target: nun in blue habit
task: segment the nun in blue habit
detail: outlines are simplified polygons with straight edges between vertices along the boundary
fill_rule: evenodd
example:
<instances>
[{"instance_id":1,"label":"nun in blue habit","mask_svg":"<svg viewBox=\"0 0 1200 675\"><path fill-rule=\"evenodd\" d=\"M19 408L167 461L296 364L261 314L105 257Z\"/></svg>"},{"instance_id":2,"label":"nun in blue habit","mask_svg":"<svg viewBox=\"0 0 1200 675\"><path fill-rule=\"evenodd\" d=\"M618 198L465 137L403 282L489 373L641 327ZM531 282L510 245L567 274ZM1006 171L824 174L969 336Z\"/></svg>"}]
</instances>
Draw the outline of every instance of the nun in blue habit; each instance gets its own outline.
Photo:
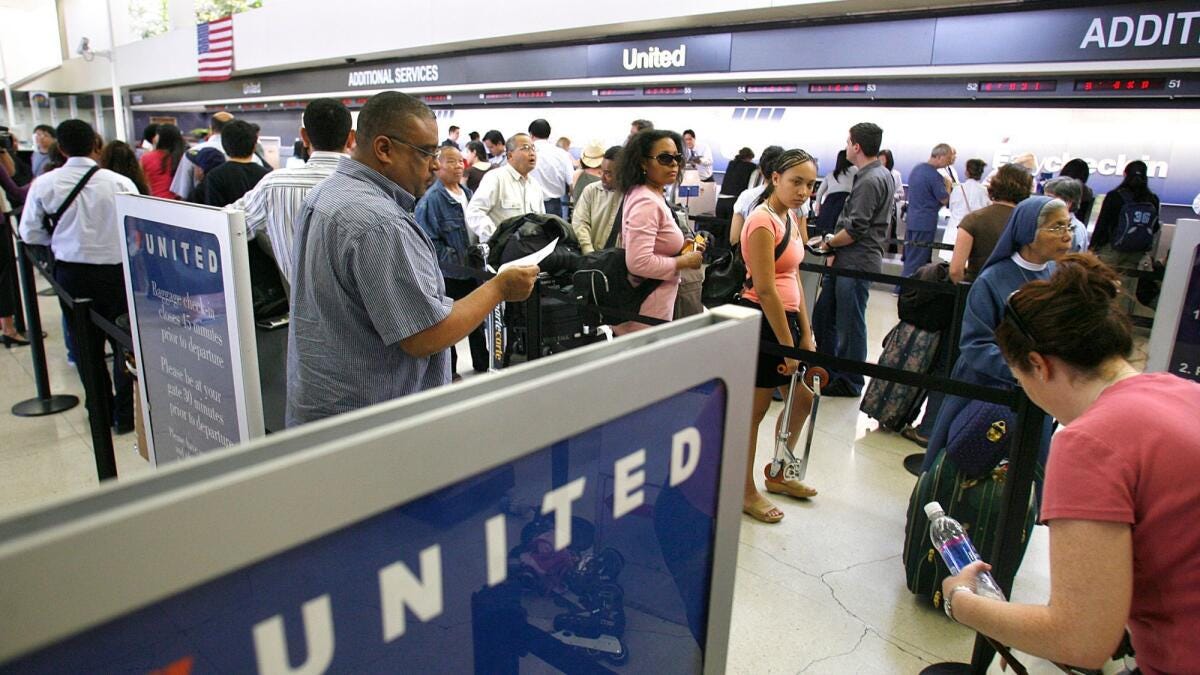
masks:
<instances>
[{"instance_id":1,"label":"nun in blue habit","mask_svg":"<svg viewBox=\"0 0 1200 675\"><path fill-rule=\"evenodd\" d=\"M991 387L1014 388L1017 384L995 341L994 332L1003 317L1008 296L1029 281L1049 278L1054 271L1054 260L1069 252L1072 241L1070 215L1063 201L1042 196L1034 196L1018 203L995 248L969 291L963 321L959 355L952 372L952 379ZM945 396L931 435L921 471L929 470L946 445L951 424L968 404L970 400L955 396ZM1047 458L1052 421L1048 419L1039 456L1043 467Z\"/></svg>"}]
</instances>

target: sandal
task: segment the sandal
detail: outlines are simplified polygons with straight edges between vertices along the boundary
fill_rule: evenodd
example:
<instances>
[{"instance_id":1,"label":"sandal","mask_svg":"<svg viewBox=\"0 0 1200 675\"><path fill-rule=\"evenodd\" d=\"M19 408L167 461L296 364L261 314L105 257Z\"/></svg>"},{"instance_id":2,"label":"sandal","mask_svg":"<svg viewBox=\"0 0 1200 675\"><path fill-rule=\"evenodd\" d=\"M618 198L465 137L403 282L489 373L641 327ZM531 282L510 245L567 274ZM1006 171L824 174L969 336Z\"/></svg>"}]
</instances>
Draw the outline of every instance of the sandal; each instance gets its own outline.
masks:
<instances>
[{"instance_id":1,"label":"sandal","mask_svg":"<svg viewBox=\"0 0 1200 675\"><path fill-rule=\"evenodd\" d=\"M768 500L763 499L762 501L753 506L744 505L742 511L746 514L761 522L772 524L780 522L784 518L784 513L776 506ZM764 504L769 505L764 508Z\"/></svg>"},{"instance_id":2,"label":"sandal","mask_svg":"<svg viewBox=\"0 0 1200 675\"><path fill-rule=\"evenodd\" d=\"M921 436L917 429L911 426L908 426L900 432L901 436L907 440L923 448L927 448L929 441L928 437Z\"/></svg>"},{"instance_id":3,"label":"sandal","mask_svg":"<svg viewBox=\"0 0 1200 675\"><path fill-rule=\"evenodd\" d=\"M767 478L765 481L766 490L771 493L786 495L798 499L806 500L816 496L818 491L797 481L778 481Z\"/></svg>"}]
</instances>

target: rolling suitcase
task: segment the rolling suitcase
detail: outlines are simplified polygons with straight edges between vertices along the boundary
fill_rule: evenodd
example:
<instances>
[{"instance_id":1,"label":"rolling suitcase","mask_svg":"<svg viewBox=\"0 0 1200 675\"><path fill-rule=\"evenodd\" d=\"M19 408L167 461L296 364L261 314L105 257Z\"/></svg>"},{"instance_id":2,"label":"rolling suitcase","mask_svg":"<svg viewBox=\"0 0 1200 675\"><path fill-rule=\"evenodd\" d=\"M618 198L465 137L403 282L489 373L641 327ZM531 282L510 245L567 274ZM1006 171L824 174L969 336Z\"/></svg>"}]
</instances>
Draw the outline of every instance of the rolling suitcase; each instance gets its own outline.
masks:
<instances>
[{"instance_id":1,"label":"rolling suitcase","mask_svg":"<svg viewBox=\"0 0 1200 675\"><path fill-rule=\"evenodd\" d=\"M899 432L915 419L925 398L926 391L919 388L888 381L873 379L869 382L859 409L880 422L880 426ZM920 373L928 373L935 362L941 333L922 329L912 324L902 321L885 338L883 352L879 360L879 365Z\"/></svg>"},{"instance_id":2,"label":"rolling suitcase","mask_svg":"<svg viewBox=\"0 0 1200 675\"><path fill-rule=\"evenodd\" d=\"M929 521L924 511L925 504L935 500L944 506L947 514L962 523L976 548L986 560L993 550L1002 503L1001 499L1008 470L1006 459L981 478L971 479L960 473L942 450L929 470L922 474L913 490L908 507L903 555L907 588L913 593L929 600L934 608L940 608L942 603L942 582L950 573L938 552L933 548L929 534ZM1021 545L1022 558L1037 516L1038 508L1035 490L1030 496ZM1035 481L1042 481L1043 469L1039 465L1035 471Z\"/></svg>"}]
</instances>

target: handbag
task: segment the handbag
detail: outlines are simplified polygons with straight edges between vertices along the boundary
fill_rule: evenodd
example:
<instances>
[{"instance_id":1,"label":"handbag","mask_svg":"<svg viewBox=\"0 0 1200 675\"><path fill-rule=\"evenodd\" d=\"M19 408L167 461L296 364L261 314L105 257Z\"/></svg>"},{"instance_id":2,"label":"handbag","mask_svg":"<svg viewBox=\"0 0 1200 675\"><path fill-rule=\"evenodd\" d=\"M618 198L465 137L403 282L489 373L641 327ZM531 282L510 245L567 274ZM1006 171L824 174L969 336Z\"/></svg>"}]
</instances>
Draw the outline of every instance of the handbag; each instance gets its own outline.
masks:
<instances>
[{"instance_id":1,"label":"handbag","mask_svg":"<svg viewBox=\"0 0 1200 675\"><path fill-rule=\"evenodd\" d=\"M734 244L730 249L719 256L706 267L701 297L704 307L713 307L734 302L745 288L751 288L753 283L749 275L739 244ZM776 261L784 254L791 240L792 224L790 214L787 214L784 237L776 247L774 252Z\"/></svg>"},{"instance_id":2,"label":"handbag","mask_svg":"<svg viewBox=\"0 0 1200 675\"><path fill-rule=\"evenodd\" d=\"M970 478L977 478L986 474L1007 457L1008 449L1009 430L1015 429L1016 413L1006 406L977 400L972 400L960 411L951 422L947 439L946 454L962 474Z\"/></svg>"}]
</instances>

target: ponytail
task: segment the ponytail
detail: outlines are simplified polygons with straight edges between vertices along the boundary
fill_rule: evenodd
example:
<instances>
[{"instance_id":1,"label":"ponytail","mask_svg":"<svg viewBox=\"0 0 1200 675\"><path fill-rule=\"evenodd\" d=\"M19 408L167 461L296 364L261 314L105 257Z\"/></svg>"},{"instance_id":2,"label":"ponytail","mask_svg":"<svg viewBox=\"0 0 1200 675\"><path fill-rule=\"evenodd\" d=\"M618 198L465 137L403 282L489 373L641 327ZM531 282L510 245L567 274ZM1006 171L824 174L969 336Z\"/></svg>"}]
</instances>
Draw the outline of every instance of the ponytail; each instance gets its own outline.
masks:
<instances>
[{"instance_id":1,"label":"ponytail","mask_svg":"<svg viewBox=\"0 0 1200 675\"><path fill-rule=\"evenodd\" d=\"M752 208L766 202L774 192L774 183L770 180L774 174L781 174L798 165L807 162L815 162L814 158L804 150L796 148L785 151L773 160L770 172L767 177L766 187L754 203Z\"/></svg>"}]
</instances>

